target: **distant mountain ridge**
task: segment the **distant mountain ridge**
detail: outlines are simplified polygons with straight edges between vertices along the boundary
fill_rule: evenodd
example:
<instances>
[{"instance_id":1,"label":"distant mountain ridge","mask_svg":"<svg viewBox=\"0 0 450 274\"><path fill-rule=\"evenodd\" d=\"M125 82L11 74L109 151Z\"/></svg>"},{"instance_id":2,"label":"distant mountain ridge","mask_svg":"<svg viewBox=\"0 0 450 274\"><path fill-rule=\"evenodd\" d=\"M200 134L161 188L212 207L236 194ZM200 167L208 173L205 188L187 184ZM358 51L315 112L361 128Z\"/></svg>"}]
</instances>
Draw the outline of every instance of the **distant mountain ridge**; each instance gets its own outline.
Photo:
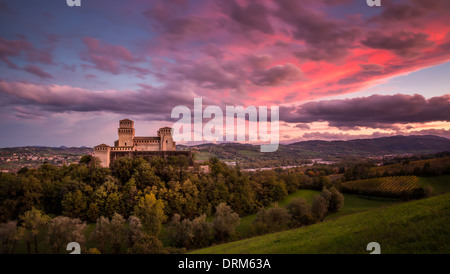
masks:
<instances>
[{"instance_id":1,"label":"distant mountain ridge","mask_svg":"<svg viewBox=\"0 0 450 274\"><path fill-rule=\"evenodd\" d=\"M241 160L245 159L250 161L257 160L292 159L312 159L316 158L329 159L337 159L352 156L360 157L407 154L431 154L446 151L450 151L450 139L432 135L418 135L406 136L398 135L398 136L374 138L372 139L357 139L345 141L331 141L315 140L303 141L285 145L281 144L276 152L268 153L261 153L258 145L244 144L239 143L205 144L190 146L177 145L177 150L190 149L198 151L200 158L205 158L215 156L221 159L232 159Z\"/></svg>"},{"instance_id":2,"label":"distant mountain ridge","mask_svg":"<svg viewBox=\"0 0 450 274\"><path fill-rule=\"evenodd\" d=\"M319 140L313 141L304 141L290 144L285 146L305 149L322 150L329 149L346 151L348 155L353 153L351 152L375 154L386 153L402 154L407 153L433 153L450 150L450 139L438 136L430 135L412 135L408 136L399 135L395 136L375 138L371 139L357 139L345 141L323 141Z\"/></svg>"}]
</instances>

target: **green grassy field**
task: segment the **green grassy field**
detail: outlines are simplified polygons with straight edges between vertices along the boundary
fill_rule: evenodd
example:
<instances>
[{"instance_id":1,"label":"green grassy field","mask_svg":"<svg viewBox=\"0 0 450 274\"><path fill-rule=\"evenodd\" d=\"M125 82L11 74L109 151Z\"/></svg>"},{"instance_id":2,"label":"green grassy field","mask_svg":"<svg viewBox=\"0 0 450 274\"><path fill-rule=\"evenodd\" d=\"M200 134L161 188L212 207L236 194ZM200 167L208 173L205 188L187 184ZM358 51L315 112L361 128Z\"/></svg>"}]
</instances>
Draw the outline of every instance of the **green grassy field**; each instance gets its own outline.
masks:
<instances>
[{"instance_id":1,"label":"green grassy field","mask_svg":"<svg viewBox=\"0 0 450 274\"><path fill-rule=\"evenodd\" d=\"M442 175L444 176L426 177L419 177L419 183L431 186L433 189L433 194L441 194L450 192L450 175Z\"/></svg>"},{"instance_id":2,"label":"green grassy field","mask_svg":"<svg viewBox=\"0 0 450 274\"><path fill-rule=\"evenodd\" d=\"M450 253L450 193L425 199L402 203L345 216L337 219L306 227L262 236L215 246L195 251L192 253L204 254L286 254L323 253L327 254L344 253L363 253L367 254L366 247L369 242L378 242L381 246L381 253Z\"/></svg>"}]
</instances>

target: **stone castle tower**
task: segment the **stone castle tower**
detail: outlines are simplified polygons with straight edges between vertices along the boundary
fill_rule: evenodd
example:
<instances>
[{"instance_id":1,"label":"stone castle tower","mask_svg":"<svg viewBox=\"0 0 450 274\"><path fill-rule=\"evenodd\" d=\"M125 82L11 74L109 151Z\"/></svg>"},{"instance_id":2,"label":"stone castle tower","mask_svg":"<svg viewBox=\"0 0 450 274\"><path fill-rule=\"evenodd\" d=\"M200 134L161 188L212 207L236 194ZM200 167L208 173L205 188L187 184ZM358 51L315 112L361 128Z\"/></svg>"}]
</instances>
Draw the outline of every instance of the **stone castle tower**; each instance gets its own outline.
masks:
<instances>
[{"instance_id":1,"label":"stone castle tower","mask_svg":"<svg viewBox=\"0 0 450 274\"><path fill-rule=\"evenodd\" d=\"M126 147L128 146L132 146L134 137L135 137L134 121L128 119L124 119L124 120L119 121L118 135L119 139L118 142L118 146L122 146Z\"/></svg>"},{"instance_id":2,"label":"stone castle tower","mask_svg":"<svg viewBox=\"0 0 450 274\"><path fill-rule=\"evenodd\" d=\"M103 144L94 147L94 156L99 158L103 167L109 167L112 162L117 158L126 156L131 157L141 157L154 156L156 155L164 157L171 155L186 154L186 152L176 152L176 144L173 140L172 136L173 130L169 127L164 127L159 129L156 137L135 137L134 121L127 119L119 120L118 136L118 140L115 141L113 147Z\"/></svg>"}]
</instances>

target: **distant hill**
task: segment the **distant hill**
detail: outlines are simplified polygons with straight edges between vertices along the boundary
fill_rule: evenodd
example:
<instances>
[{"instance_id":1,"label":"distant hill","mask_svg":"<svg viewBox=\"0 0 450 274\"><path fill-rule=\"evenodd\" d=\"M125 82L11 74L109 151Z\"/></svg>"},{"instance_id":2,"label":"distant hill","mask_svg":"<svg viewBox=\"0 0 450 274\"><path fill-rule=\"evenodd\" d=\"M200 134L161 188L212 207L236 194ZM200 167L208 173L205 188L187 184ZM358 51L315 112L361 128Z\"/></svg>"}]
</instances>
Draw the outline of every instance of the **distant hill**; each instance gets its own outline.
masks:
<instances>
[{"instance_id":1,"label":"distant hill","mask_svg":"<svg viewBox=\"0 0 450 274\"><path fill-rule=\"evenodd\" d=\"M369 139L358 139L346 141L309 141L299 142L287 145L287 147L304 150L310 150L330 155L337 155L341 154L346 155L366 155L399 154L414 154L435 153L450 150L450 139L442 137L430 135L422 135L402 136L397 136Z\"/></svg>"},{"instance_id":2,"label":"distant hill","mask_svg":"<svg viewBox=\"0 0 450 274\"><path fill-rule=\"evenodd\" d=\"M284 145L280 145L276 152L268 153L260 153L260 146L256 145L235 143L211 144L205 144L194 146L184 146L178 145L177 149L181 150L186 149L197 151L197 160L206 160L210 157L214 156L224 160L232 161L236 160L242 163L248 163L266 161L285 161L286 164L292 164L296 161L310 159L337 160L348 157L364 157L373 156L423 154L432 154L445 151L450 151L450 139L429 135L424 135L420 136L398 136L369 139L360 139L345 141L305 141Z\"/></svg>"}]
</instances>

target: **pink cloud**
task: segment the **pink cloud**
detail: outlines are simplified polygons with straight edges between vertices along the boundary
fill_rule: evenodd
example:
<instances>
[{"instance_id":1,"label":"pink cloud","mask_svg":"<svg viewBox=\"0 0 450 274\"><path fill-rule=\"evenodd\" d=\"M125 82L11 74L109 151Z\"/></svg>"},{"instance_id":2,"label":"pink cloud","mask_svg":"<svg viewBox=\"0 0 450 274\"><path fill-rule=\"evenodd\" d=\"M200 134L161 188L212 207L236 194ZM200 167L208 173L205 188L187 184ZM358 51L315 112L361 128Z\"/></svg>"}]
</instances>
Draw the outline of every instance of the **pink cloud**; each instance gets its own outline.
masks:
<instances>
[{"instance_id":1,"label":"pink cloud","mask_svg":"<svg viewBox=\"0 0 450 274\"><path fill-rule=\"evenodd\" d=\"M8 67L13 68L18 68L16 64L13 63L10 59L10 57L14 57L20 55L22 51L28 51L32 49L32 44L24 39L12 40L5 39L0 37L0 59L8 65Z\"/></svg>"},{"instance_id":2,"label":"pink cloud","mask_svg":"<svg viewBox=\"0 0 450 274\"><path fill-rule=\"evenodd\" d=\"M85 65L85 67L93 67L99 70L112 73L113 74L118 74L124 71L129 71L136 72L141 75L149 73L148 69L143 68L136 65L139 61L143 61L139 57L135 56L126 48L120 45L112 45L102 42L95 38L89 37L84 37L83 42L86 48L81 55L82 60L87 61L94 65Z\"/></svg>"},{"instance_id":3,"label":"pink cloud","mask_svg":"<svg viewBox=\"0 0 450 274\"><path fill-rule=\"evenodd\" d=\"M34 65L27 65L24 69L24 70L41 78L52 78L54 77L50 74L44 71L38 67Z\"/></svg>"}]
</instances>

